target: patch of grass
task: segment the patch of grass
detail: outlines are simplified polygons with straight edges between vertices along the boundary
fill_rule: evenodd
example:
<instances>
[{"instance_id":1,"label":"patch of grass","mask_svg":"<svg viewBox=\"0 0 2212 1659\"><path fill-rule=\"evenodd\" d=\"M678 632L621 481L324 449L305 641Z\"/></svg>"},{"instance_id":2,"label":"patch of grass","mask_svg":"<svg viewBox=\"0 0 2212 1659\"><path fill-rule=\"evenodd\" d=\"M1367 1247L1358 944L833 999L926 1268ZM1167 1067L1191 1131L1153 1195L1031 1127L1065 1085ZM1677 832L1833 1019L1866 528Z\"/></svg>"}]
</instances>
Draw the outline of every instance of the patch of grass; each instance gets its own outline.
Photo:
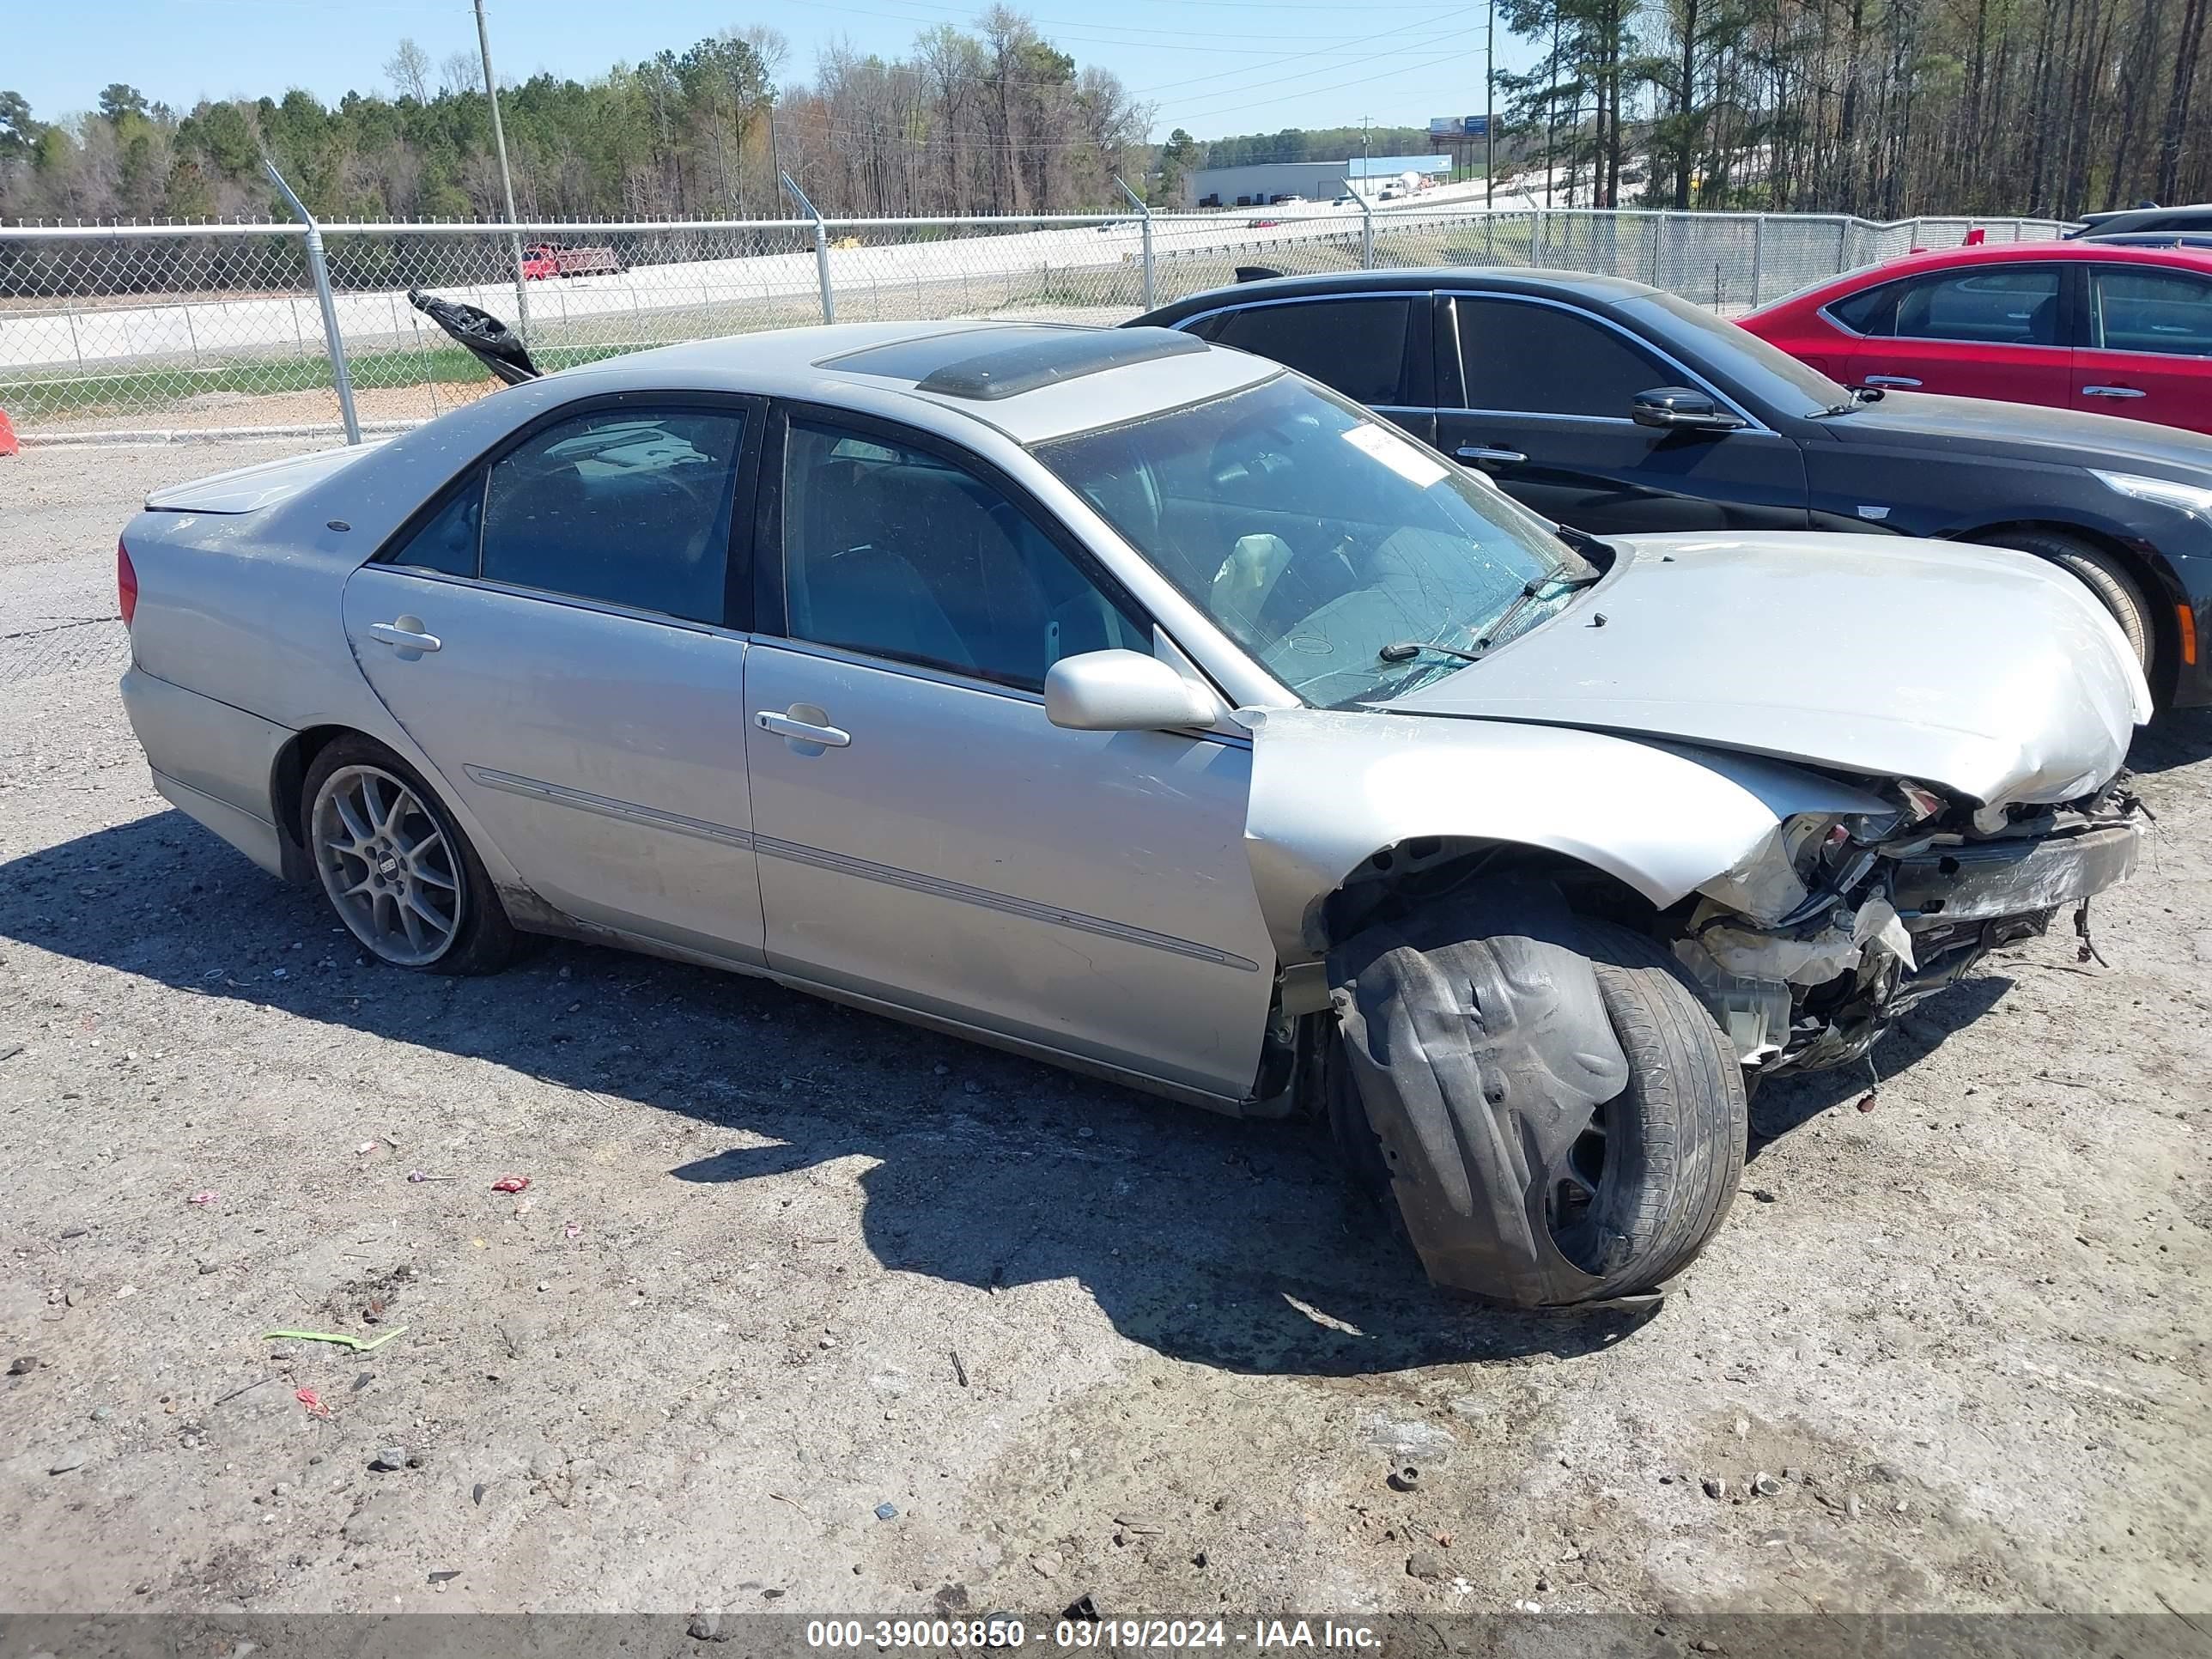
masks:
<instances>
[{"instance_id":1,"label":"patch of grass","mask_svg":"<svg viewBox=\"0 0 2212 1659\"><path fill-rule=\"evenodd\" d=\"M0 405L18 422L72 414L154 413L207 392L232 392L254 396L332 389L332 379L326 357L289 356L245 359L211 367L180 365L65 378L0 378ZM349 356L349 374L356 389L385 389L435 384L469 384L489 378L489 372L464 349L457 345L424 351L410 349L368 350ZM639 350L653 342L550 348L533 353L533 360L549 371Z\"/></svg>"}]
</instances>

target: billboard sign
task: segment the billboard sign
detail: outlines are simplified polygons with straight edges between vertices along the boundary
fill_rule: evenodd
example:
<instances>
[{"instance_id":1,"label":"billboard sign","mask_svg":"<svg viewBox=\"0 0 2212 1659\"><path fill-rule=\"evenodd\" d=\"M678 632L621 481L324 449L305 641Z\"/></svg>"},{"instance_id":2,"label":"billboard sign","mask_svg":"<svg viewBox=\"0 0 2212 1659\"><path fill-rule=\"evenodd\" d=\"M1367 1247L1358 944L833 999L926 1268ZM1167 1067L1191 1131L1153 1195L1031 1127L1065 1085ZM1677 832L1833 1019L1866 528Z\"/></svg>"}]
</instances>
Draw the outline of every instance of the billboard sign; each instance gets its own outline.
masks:
<instances>
[{"instance_id":1,"label":"billboard sign","mask_svg":"<svg viewBox=\"0 0 2212 1659\"><path fill-rule=\"evenodd\" d=\"M1427 126L1431 137L1457 137L1477 138L1487 136L1487 117L1480 114L1458 117L1431 118Z\"/></svg>"}]
</instances>

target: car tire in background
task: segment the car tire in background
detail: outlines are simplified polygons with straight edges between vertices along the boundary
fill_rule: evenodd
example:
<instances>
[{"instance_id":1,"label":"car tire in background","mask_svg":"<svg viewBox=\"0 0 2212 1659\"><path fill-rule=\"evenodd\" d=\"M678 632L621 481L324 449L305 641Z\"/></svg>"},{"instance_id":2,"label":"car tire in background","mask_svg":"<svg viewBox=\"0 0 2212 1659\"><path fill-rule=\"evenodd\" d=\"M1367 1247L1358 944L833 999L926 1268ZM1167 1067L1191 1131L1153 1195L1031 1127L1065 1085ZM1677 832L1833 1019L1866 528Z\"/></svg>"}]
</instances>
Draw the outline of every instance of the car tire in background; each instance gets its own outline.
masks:
<instances>
[{"instance_id":1,"label":"car tire in background","mask_svg":"<svg viewBox=\"0 0 2212 1659\"><path fill-rule=\"evenodd\" d=\"M451 975L486 974L505 966L515 950L516 933L471 843L418 773L385 746L361 735L348 735L331 741L315 757L303 780L301 821L311 863L327 900L361 946L389 966Z\"/></svg>"},{"instance_id":2,"label":"car tire in background","mask_svg":"<svg viewBox=\"0 0 2212 1659\"><path fill-rule=\"evenodd\" d=\"M1399 1227L1437 1284L1475 1297L1525 1306L1583 1303L1651 1292L1685 1268L1727 1218L1741 1175L1747 1129L1747 1086L1733 1048L1671 957L1656 944L1622 927L1564 913L1531 919L1527 930L1440 938L1433 923L1374 928L1330 957L1342 1043L1331 1050L1327 1102L1332 1131L1352 1181L1396 1207Z\"/></svg>"},{"instance_id":3,"label":"car tire in background","mask_svg":"<svg viewBox=\"0 0 2212 1659\"><path fill-rule=\"evenodd\" d=\"M2137 582L2113 556L2077 537L2055 531L2014 531L1987 537L1984 543L2033 554L2059 566L2088 586L2115 619L2147 675L2152 667L2154 636L2148 605Z\"/></svg>"}]
</instances>

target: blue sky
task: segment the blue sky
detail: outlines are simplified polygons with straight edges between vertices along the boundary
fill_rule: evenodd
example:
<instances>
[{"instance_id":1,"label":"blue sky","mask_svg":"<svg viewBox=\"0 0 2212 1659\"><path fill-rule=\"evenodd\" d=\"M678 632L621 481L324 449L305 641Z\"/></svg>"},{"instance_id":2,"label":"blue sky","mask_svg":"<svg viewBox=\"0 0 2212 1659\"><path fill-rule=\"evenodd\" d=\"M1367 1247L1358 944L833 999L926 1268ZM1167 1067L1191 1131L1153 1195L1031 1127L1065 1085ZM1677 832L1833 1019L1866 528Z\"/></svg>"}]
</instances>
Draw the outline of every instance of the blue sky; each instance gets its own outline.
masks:
<instances>
[{"instance_id":1,"label":"blue sky","mask_svg":"<svg viewBox=\"0 0 2212 1659\"><path fill-rule=\"evenodd\" d=\"M1158 112L1157 137L1180 125L1202 138L1299 126L1424 124L1430 117L1482 110L1486 5L1402 0L1040 0L1020 9L1077 62L1109 67ZM415 38L435 64L454 52L476 50L468 0L82 0L75 5L17 0L0 31L0 88L20 91L44 119L90 108L101 86L118 78L179 108L204 97L280 93L298 85L331 102L347 90L386 90L381 66L401 36ZM901 53L919 30L946 21L968 27L983 7L945 0L495 0L487 7L501 80L542 70L581 78L726 28L762 23L781 31L792 46L786 78L810 76L817 52L842 37L861 52ZM1499 65L1516 66L1528 53L1500 35Z\"/></svg>"}]
</instances>

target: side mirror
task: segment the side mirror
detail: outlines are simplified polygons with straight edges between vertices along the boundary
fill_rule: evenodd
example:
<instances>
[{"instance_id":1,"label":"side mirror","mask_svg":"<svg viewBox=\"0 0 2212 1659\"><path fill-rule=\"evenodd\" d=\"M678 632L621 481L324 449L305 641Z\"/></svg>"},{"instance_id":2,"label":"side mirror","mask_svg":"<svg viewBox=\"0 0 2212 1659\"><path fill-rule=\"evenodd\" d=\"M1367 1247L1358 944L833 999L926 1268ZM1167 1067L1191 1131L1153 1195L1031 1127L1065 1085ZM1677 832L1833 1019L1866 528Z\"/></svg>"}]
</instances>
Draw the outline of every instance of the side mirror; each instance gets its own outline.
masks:
<instances>
[{"instance_id":1,"label":"side mirror","mask_svg":"<svg viewBox=\"0 0 2212 1659\"><path fill-rule=\"evenodd\" d=\"M1662 428L1722 431L1731 430L1747 424L1741 418L1721 407L1711 395L1700 390L1680 386L1666 386L1638 392L1632 401L1632 419L1638 424Z\"/></svg>"},{"instance_id":2,"label":"side mirror","mask_svg":"<svg viewBox=\"0 0 2212 1659\"><path fill-rule=\"evenodd\" d=\"M1138 652L1117 648L1087 653L1060 659L1049 668L1044 687L1046 716L1055 726L1078 731L1140 731L1212 726L1218 712L1213 698L1164 663Z\"/></svg>"}]
</instances>

